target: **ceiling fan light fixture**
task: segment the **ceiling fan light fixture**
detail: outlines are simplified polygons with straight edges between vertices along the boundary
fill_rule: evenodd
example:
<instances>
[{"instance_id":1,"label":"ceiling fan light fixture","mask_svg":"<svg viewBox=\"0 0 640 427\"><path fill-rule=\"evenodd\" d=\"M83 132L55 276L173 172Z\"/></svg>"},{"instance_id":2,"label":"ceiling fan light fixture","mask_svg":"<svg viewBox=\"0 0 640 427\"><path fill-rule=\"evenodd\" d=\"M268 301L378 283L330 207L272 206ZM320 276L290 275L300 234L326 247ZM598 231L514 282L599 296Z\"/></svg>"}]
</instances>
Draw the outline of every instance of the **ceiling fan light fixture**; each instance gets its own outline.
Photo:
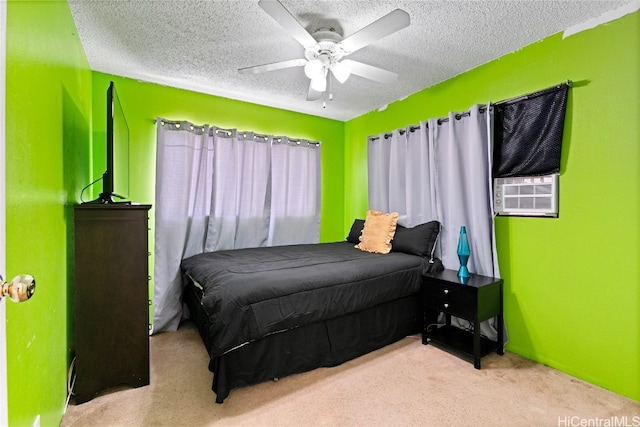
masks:
<instances>
[{"instance_id":1,"label":"ceiling fan light fixture","mask_svg":"<svg viewBox=\"0 0 640 427\"><path fill-rule=\"evenodd\" d=\"M323 63L320 59L316 58L307 62L304 68L305 75L310 79L314 79L322 76L324 69Z\"/></svg>"},{"instance_id":2,"label":"ceiling fan light fixture","mask_svg":"<svg viewBox=\"0 0 640 427\"><path fill-rule=\"evenodd\" d=\"M331 67L332 72L338 82L342 84L346 82L349 77L351 73L351 69L345 64L339 62L335 62Z\"/></svg>"},{"instance_id":3,"label":"ceiling fan light fixture","mask_svg":"<svg viewBox=\"0 0 640 427\"><path fill-rule=\"evenodd\" d=\"M324 73L321 73L323 74L317 76L312 79L311 80L311 87L314 91L319 92L324 92L326 89L327 84L326 83L326 79Z\"/></svg>"}]
</instances>

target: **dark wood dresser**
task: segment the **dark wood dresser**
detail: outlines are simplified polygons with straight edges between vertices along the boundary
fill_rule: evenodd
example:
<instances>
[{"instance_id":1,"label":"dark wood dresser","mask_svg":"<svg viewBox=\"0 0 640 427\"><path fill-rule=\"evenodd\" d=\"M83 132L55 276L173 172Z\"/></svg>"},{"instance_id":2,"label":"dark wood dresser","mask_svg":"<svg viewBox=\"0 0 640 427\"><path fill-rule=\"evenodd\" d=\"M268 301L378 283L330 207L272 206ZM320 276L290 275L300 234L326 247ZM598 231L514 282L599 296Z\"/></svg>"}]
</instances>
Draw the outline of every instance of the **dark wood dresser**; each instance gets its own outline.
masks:
<instances>
[{"instance_id":1,"label":"dark wood dresser","mask_svg":"<svg viewBox=\"0 0 640 427\"><path fill-rule=\"evenodd\" d=\"M137 387L149 385L149 301L148 294L149 278L148 215L151 205L99 204L84 204L74 206L75 222L75 349L76 361L75 404L83 403L95 397L100 391L122 384Z\"/></svg>"}]
</instances>

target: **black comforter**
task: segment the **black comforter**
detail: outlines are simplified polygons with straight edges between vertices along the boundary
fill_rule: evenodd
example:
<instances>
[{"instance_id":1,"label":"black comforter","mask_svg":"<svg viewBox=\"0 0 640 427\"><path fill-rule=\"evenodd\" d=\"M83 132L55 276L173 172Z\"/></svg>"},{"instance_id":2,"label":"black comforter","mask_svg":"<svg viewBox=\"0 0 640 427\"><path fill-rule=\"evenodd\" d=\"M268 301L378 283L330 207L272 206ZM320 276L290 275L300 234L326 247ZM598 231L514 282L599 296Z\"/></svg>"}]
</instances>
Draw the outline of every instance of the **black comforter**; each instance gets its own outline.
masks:
<instances>
[{"instance_id":1,"label":"black comforter","mask_svg":"<svg viewBox=\"0 0 640 427\"><path fill-rule=\"evenodd\" d=\"M361 251L348 242L253 248L213 252L196 255L182 261L183 272L202 289L201 305L209 318L211 343L210 356L215 357L244 344L277 332L355 312L419 292L422 273L428 268L428 260L419 256L396 252L378 254Z\"/></svg>"}]
</instances>

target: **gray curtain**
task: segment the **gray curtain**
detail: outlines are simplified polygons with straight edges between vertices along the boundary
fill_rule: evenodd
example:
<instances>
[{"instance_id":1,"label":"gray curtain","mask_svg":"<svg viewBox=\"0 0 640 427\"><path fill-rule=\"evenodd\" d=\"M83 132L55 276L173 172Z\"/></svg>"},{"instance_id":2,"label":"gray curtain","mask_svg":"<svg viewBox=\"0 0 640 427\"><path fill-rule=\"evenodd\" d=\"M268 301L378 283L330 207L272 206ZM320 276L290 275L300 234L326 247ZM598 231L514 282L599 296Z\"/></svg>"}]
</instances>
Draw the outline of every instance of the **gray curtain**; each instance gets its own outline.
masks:
<instances>
[{"instance_id":1,"label":"gray curtain","mask_svg":"<svg viewBox=\"0 0 640 427\"><path fill-rule=\"evenodd\" d=\"M209 251L266 246L269 229L271 156L271 137L257 137L252 133L232 130L214 129L212 142L214 153L212 196L209 226L206 236L205 251Z\"/></svg>"},{"instance_id":2,"label":"gray curtain","mask_svg":"<svg viewBox=\"0 0 640 427\"><path fill-rule=\"evenodd\" d=\"M321 179L321 144L302 140L291 140L285 137L280 137L275 140L272 146L271 161L272 168L271 177L271 192L270 227L268 237L268 246L286 245L319 242L321 194L319 190Z\"/></svg>"},{"instance_id":3,"label":"gray curtain","mask_svg":"<svg viewBox=\"0 0 640 427\"><path fill-rule=\"evenodd\" d=\"M418 126L412 126L369 138L368 149L369 208L385 212L399 212L399 218L398 223L406 227L412 227L433 220L438 219L437 206L435 198L435 167L429 166L434 160L434 146L430 143L427 122L423 122Z\"/></svg>"},{"instance_id":4,"label":"gray curtain","mask_svg":"<svg viewBox=\"0 0 640 427\"><path fill-rule=\"evenodd\" d=\"M495 242L492 202L491 167L492 111L475 104L467 113L450 113L447 118L430 119L417 125L370 137L368 143L369 208L386 212L397 211L400 215L399 223L409 227L436 219L443 225L436 253L447 269L458 270L457 246L460 228L463 224L467 230L471 251L468 268L473 273L500 278ZM495 340L497 333L491 322L484 322L481 326L483 334Z\"/></svg>"},{"instance_id":5,"label":"gray curtain","mask_svg":"<svg viewBox=\"0 0 640 427\"><path fill-rule=\"evenodd\" d=\"M487 276L500 277L495 241L492 201L491 157L491 112L474 105L467 114L450 113L447 120L429 119L429 140L433 146L433 166L435 170L435 195L437 218L442 223L442 232L440 238L440 253L444 268L455 269L459 267L457 249L460 227L464 225L468 234L471 254L468 264L470 272Z\"/></svg>"},{"instance_id":6,"label":"gray curtain","mask_svg":"<svg viewBox=\"0 0 640 427\"><path fill-rule=\"evenodd\" d=\"M157 130L155 219L154 268L154 304L153 331L176 330L182 317L182 308L180 263L183 258L203 252L209 220L213 174L213 147L208 126L194 126L187 122L174 122L158 120Z\"/></svg>"}]
</instances>

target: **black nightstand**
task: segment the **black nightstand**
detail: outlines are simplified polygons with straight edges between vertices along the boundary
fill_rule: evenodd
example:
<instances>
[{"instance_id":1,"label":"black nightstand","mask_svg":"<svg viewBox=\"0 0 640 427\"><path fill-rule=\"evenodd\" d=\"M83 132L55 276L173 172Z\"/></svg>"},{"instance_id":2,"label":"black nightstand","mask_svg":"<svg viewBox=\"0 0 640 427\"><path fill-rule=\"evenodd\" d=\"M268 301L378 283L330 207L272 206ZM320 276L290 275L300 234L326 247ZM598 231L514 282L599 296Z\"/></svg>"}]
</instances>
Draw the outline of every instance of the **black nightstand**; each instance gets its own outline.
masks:
<instances>
[{"instance_id":1,"label":"black nightstand","mask_svg":"<svg viewBox=\"0 0 640 427\"><path fill-rule=\"evenodd\" d=\"M503 298L502 294L503 280L496 278L472 274L469 279L462 283L455 270L444 270L440 272L424 275L421 290L424 316L423 331L423 344L433 343L437 346L466 358L472 360L476 369L480 369L481 365L480 361L482 357L494 351L500 355L504 355L503 342ZM493 317L497 317L497 342L480 336L480 323ZM470 321L473 331L466 331L451 325L451 315ZM435 324L429 327L440 312L445 313L446 324L437 328Z\"/></svg>"}]
</instances>

